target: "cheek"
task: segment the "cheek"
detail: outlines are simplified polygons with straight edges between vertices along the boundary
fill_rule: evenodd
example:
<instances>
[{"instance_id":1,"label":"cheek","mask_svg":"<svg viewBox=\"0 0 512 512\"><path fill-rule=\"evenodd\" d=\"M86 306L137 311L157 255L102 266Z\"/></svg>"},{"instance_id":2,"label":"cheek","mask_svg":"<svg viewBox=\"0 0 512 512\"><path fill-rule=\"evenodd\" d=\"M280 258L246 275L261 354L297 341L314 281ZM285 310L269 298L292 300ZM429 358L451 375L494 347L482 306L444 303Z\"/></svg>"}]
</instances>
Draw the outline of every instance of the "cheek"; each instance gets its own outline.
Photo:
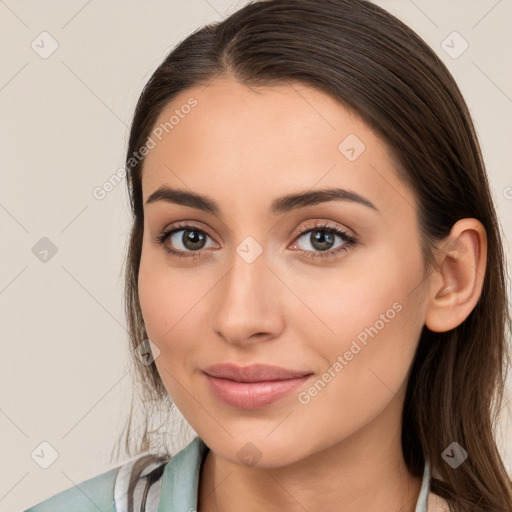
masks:
<instances>
[{"instance_id":1,"label":"cheek","mask_svg":"<svg viewBox=\"0 0 512 512\"><path fill-rule=\"evenodd\" d=\"M147 331L149 336L154 338L156 342L163 342L168 336L172 336L176 326L192 307L193 301L197 299L197 287L199 282L189 270L177 270L168 265L165 255L161 249L149 247L149 243L145 240L142 249L138 280L139 300Z\"/></svg>"},{"instance_id":2,"label":"cheek","mask_svg":"<svg viewBox=\"0 0 512 512\"><path fill-rule=\"evenodd\" d=\"M324 442L333 442L337 439L346 438L368 425L386 409L399 417L399 409L403 404L406 381L422 325L418 321L415 302L404 293L400 294L395 285L395 293L384 294L377 300L355 290L351 301L344 298L338 302L341 308L332 308L331 316L324 310L325 317L336 335L319 336L315 328L303 333L315 346L316 355L321 356L323 367L317 369L316 379L297 396L297 421L302 421L304 431L318 433L318 425L322 425L322 436L311 440L321 448ZM287 431L279 432L286 438Z\"/></svg>"},{"instance_id":3,"label":"cheek","mask_svg":"<svg viewBox=\"0 0 512 512\"><path fill-rule=\"evenodd\" d=\"M382 326L379 322L369 322L365 328L359 331L359 336L342 336L336 347L331 346L327 358L329 362L317 379L299 398L304 407L305 418L314 429L314 423L319 421L332 426L329 430L335 435L347 437L369 423L390 406L399 407L403 404L406 381L417 343L419 332L414 329L407 306L403 305L402 309L397 308L395 316Z\"/></svg>"},{"instance_id":4,"label":"cheek","mask_svg":"<svg viewBox=\"0 0 512 512\"><path fill-rule=\"evenodd\" d=\"M422 326L418 297L408 293L408 286L399 286L396 281L382 288L374 281L380 293L373 293L359 283L346 284L341 292L338 287L323 288L315 302L315 295L310 288L309 304L315 315L305 313L296 320L302 325L301 336L310 341L310 346L321 357L325 366L321 371L328 371L344 377L336 379L342 388L351 392L362 386L367 388L377 383L379 376L393 388L398 388L406 374L412 359Z\"/></svg>"},{"instance_id":5,"label":"cheek","mask_svg":"<svg viewBox=\"0 0 512 512\"><path fill-rule=\"evenodd\" d=\"M188 411L188 394L183 390L187 388L188 372L193 371L187 367L192 361L191 354L195 351L194 340L197 340L197 332L192 331L190 322L193 318L195 323L199 320L194 315L200 314L200 306L197 302L198 298L197 293L190 284L190 279L186 287L186 280L182 273L174 272L170 269L162 271L161 263L158 265L143 253L139 273L139 299L146 329L149 339L159 348L159 354L155 361L158 372L170 397L180 411L184 412Z\"/></svg>"},{"instance_id":6,"label":"cheek","mask_svg":"<svg viewBox=\"0 0 512 512\"><path fill-rule=\"evenodd\" d=\"M187 322L189 315L196 315L200 309L197 305L198 290L191 292L191 286L182 286L181 278L173 279L171 274L165 275L152 269L143 272L141 267L141 273L139 279L139 298L148 336L165 350L171 340L175 343L179 341L178 333L183 330L183 325Z\"/></svg>"},{"instance_id":7,"label":"cheek","mask_svg":"<svg viewBox=\"0 0 512 512\"><path fill-rule=\"evenodd\" d=\"M200 329L204 334L204 326L208 325L208 295L216 281L208 270L200 271L196 268L172 268L157 251L145 251L143 246L138 283L140 304L148 337L158 346L161 356L156 361L157 367L164 365L169 372L183 372L195 359L194 354L198 352L201 339ZM168 379L165 373L161 373L164 381Z\"/></svg>"}]
</instances>

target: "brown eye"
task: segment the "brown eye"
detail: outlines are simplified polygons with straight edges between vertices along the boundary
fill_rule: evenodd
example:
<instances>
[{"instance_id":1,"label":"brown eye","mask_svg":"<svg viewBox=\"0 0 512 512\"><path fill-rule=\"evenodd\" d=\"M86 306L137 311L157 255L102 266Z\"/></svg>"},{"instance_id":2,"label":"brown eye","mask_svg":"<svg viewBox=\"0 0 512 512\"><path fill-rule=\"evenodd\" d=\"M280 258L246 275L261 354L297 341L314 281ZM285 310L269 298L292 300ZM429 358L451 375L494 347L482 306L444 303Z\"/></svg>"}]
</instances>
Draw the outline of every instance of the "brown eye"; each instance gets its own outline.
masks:
<instances>
[{"instance_id":1,"label":"brown eye","mask_svg":"<svg viewBox=\"0 0 512 512\"><path fill-rule=\"evenodd\" d=\"M187 250L191 250L191 251L203 249L206 241L207 235L195 229L189 230L180 230L176 232L168 238L173 242L173 246L181 244ZM180 237L179 233L183 233Z\"/></svg>"},{"instance_id":2,"label":"brown eye","mask_svg":"<svg viewBox=\"0 0 512 512\"><path fill-rule=\"evenodd\" d=\"M206 232L192 225L180 225L168 229L158 236L156 240L170 254L180 257L199 257L201 251L211 246L205 245L210 237Z\"/></svg>"}]
</instances>

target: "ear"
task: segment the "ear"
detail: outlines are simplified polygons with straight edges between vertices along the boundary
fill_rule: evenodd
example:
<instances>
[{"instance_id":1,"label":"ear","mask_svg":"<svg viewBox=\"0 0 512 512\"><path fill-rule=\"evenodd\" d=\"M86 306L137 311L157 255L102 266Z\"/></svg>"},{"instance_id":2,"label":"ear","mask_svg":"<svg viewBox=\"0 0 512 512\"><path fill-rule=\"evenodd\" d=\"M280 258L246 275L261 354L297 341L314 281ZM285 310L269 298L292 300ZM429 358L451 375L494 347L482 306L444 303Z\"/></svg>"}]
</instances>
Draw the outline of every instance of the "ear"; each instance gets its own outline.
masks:
<instances>
[{"instance_id":1,"label":"ear","mask_svg":"<svg viewBox=\"0 0 512 512\"><path fill-rule=\"evenodd\" d=\"M485 229L481 222L473 218L465 218L458 221L454 224L448 236L438 249L438 268L433 271L430 278L429 295L425 323L428 329L435 332L445 332L458 326L467 318L477 303L482 290L486 266L487 254L487 239Z\"/></svg>"}]
</instances>

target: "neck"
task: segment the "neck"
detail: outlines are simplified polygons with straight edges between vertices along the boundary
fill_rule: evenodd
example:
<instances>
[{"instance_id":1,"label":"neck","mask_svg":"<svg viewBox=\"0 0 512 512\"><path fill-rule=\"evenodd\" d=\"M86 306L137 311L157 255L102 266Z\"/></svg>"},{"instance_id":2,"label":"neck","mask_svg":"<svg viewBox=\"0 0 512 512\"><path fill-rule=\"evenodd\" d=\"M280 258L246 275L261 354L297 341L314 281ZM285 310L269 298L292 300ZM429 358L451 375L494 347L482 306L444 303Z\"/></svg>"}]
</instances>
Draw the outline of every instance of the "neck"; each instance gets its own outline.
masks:
<instances>
[{"instance_id":1,"label":"neck","mask_svg":"<svg viewBox=\"0 0 512 512\"><path fill-rule=\"evenodd\" d=\"M303 512L307 510L315 510L343 512L414 512L421 486L421 478L410 476L402 456L400 426L391 424L397 412L381 413L378 419L339 442L285 466L267 468L242 466L221 458L209 451L203 464L199 481L198 512L233 512L241 510L252 512L264 510L271 512Z\"/></svg>"}]
</instances>

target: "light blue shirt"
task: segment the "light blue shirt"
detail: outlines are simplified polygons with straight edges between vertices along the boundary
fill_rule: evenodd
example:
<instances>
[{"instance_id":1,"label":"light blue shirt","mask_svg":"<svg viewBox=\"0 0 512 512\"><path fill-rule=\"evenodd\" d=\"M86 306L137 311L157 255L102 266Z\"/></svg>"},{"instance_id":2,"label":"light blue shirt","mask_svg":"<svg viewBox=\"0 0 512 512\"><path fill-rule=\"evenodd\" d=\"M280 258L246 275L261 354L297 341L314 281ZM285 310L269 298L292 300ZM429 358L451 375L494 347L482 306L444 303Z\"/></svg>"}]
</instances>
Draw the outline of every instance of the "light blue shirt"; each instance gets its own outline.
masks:
<instances>
[{"instance_id":1,"label":"light blue shirt","mask_svg":"<svg viewBox=\"0 0 512 512\"><path fill-rule=\"evenodd\" d=\"M158 512L196 512L200 471L202 464L209 449L200 437L196 436L188 445L179 452L166 464L162 477L161 493ZM25 511L28 512L118 512L115 506L114 489L118 468L114 468L55 495ZM429 465L425 464L421 488L416 506L415 512L427 512L427 504L430 480L430 470Z\"/></svg>"}]
</instances>

